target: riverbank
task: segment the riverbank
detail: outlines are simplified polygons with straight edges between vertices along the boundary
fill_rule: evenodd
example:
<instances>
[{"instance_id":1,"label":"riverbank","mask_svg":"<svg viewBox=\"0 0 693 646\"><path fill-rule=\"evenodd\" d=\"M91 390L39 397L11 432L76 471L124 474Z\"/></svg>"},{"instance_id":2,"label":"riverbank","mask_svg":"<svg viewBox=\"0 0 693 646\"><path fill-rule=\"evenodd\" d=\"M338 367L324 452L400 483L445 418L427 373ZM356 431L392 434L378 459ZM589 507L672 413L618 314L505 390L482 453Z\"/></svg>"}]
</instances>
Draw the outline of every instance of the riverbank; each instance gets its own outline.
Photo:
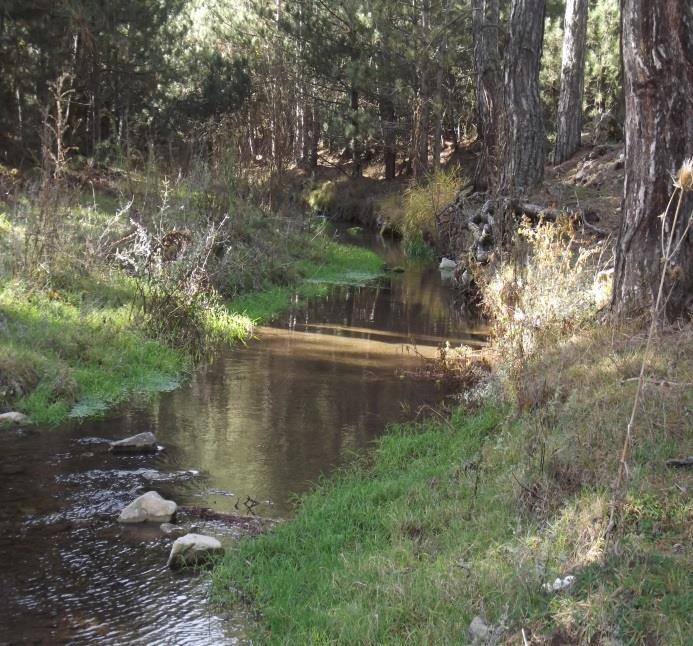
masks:
<instances>
[{"instance_id":1,"label":"riverbank","mask_svg":"<svg viewBox=\"0 0 693 646\"><path fill-rule=\"evenodd\" d=\"M491 634L522 644L523 633L529 643L630 643L685 644L691 629L690 472L666 466L668 458L691 453L690 416L693 405L693 389L673 385L693 382L693 359L690 330L670 333L658 340L651 374L666 377L668 385L653 380L647 387L620 522L605 542L611 483L617 471L623 432L636 386L632 379L645 342L641 336L593 328L547 349L527 365L523 378L527 394L535 392L532 404L513 405L490 383L485 402L478 411L455 409L449 418L391 427L370 460L325 481L299 502L295 518L265 536L240 541L213 573L216 599L224 604L249 603L259 614L258 643L471 643L468 629L477 615ZM545 589L570 576L565 590Z\"/></svg>"},{"instance_id":2,"label":"riverbank","mask_svg":"<svg viewBox=\"0 0 693 646\"><path fill-rule=\"evenodd\" d=\"M35 424L57 425L66 419L98 415L127 399L176 388L198 361L204 361L217 345L249 340L255 325L285 309L294 295L309 296L336 282L361 284L382 274L382 261L375 253L333 240L324 225L300 217L279 217L230 195L219 195L218 188L183 182L171 187L164 179L131 172L125 179L114 180L98 195L67 184L48 188L46 196L22 185L6 191L9 197L0 208L0 410L25 412ZM214 215L203 208L218 208L232 198L237 214L231 219L218 214L225 227L221 235L206 223ZM61 220L46 224L43 201L48 201ZM113 197L127 189L131 191L129 199ZM165 192L159 197L151 196L159 187ZM195 276L195 285L186 276Z\"/></svg>"},{"instance_id":3,"label":"riverbank","mask_svg":"<svg viewBox=\"0 0 693 646\"><path fill-rule=\"evenodd\" d=\"M70 290L41 290L20 281L12 281L0 289L0 306L4 327L0 340L0 369L4 406L27 414L35 423L55 425L69 418L82 418L101 413L128 398L148 395L177 387L193 367L193 358L184 348L176 347L148 334L138 323L132 307L136 298L135 285L122 273L114 271ZM316 295L328 285L338 282L353 284L376 278L382 273L382 260L373 252L326 239L309 241L310 259L297 259L287 268L294 273L291 283L248 293L229 302L224 313L211 313L205 324L222 344L245 341L252 337L254 326L282 311L295 294L306 297Z\"/></svg>"},{"instance_id":4,"label":"riverbank","mask_svg":"<svg viewBox=\"0 0 693 646\"><path fill-rule=\"evenodd\" d=\"M470 269L493 328L490 352L495 371L477 390L461 394L461 405L419 422L391 427L372 455L336 477L322 482L299 501L294 518L263 537L240 541L214 570L214 593L221 606L247 605L259 616L254 639L259 643L389 643L686 644L692 631L691 476L686 460L693 454L691 419L693 404L693 331L689 324L659 327L649 349L642 319L618 327L602 319L612 290L603 234L594 237L565 216L552 223L521 223L509 262L498 256L485 266ZM623 446L634 401L638 401L630 445ZM618 222L609 210L602 226ZM569 182L559 177L555 187L567 190ZM623 462L626 476L614 487ZM640 395L636 395L642 365L644 373Z\"/></svg>"}]
</instances>

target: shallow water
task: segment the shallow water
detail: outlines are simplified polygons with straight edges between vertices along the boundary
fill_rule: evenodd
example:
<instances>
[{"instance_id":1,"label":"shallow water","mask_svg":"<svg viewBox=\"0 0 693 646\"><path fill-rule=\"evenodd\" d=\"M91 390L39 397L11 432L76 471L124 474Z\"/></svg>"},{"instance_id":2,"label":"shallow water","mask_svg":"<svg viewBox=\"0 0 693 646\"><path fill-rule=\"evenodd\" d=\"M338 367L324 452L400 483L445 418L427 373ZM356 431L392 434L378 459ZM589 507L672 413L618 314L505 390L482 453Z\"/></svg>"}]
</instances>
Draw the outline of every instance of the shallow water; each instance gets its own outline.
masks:
<instances>
[{"instance_id":1,"label":"shallow water","mask_svg":"<svg viewBox=\"0 0 693 646\"><path fill-rule=\"evenodd\" d=\"M281 518L291 515L293 497L369 446L389 422L414 418L420 405L440 403L448 394L432 383L412 381L400 373L420 366L420 355L432 356L441 342L481 344L485 330L469 321L435 269L414 267L370 287L335 286L326 297L293 307L270 326L258 330L259 340L223 352L179 389L146 402L134 403L105 419L54 429L3 432L0 439L0 643L213 644L244 642L243 617L216 615L205 601L208 590L205 578L172 573L165 565L172 538L163 535L158 526L119 526L114 520L121 509L137 495L153 488L181 505L207 507L223 512ZM106 442L147 430L153 431L164 449L153 456L118 456L108 453ZM374 237L360 242L374 245L391 267L404 263L397 246ZM233 541L234 531L219 523L193 520L199 530Z\"/></svg>"}]
</instances>

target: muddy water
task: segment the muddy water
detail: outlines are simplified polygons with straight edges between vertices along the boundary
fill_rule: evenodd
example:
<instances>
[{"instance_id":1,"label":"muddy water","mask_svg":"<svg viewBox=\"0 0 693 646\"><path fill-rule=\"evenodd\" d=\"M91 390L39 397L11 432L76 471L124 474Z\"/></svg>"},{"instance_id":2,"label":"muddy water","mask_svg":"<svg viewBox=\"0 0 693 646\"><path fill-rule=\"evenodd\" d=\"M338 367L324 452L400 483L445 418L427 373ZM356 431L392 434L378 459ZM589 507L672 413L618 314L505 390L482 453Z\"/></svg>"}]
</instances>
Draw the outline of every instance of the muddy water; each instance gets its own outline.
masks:
<instances>
[{"instance_id":1,"label":"muddy water","mask_svg":"<svg viewBox=\"0 0 693 646\"><path fill-rule=\"evenodd\" d=\"M123 527L114 522L119 510L136 496L152 488L184 505L229 512L281 518L292 514L292 497L372 443L388 422L412 418L420 404L437 404L447 395L432 384L403 379L400 371L416 369L420 354L431 355L443 341L480 343L484 331L470 323L434 269L410 268L371 287L335 286L326 297L293 308L269 327L258 330L259 340L225 352L178 390L144 403L135 403L105 419L52 430L5 431L0 438L0 643L201 644L244 643L243 617L218 615L205 602L208 590L205 578L171 573L164 564L172 540L157 527ZM149 456L115 456L108 453L106 441L146 430L154 430L164 450ZM235 530L215 521L188 520L201 531L232 541ZM371 239L391 267L404 262L395 245Z\"/></svg>"}]
</instances>

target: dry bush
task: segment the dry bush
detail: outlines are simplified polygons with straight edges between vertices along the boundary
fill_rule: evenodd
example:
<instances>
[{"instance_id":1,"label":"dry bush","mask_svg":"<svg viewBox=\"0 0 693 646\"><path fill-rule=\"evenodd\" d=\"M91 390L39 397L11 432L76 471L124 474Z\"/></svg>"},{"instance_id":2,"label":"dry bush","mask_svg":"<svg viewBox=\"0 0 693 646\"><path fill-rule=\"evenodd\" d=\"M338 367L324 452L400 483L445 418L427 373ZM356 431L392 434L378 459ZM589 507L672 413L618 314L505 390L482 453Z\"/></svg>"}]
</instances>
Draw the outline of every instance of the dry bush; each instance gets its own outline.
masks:
<instances>
[{"instance_id":1,"label":"dry bush","mask_svg":"<svg viewBox=\"0 0 693 646\"><path fill-rule=\"evenodd\" d=\"M517 366L536 351L540 344L546 345L575 332L594 318L604 297L604 291L609 289L608 274L599 274L603 261L603 249L598 246L585 247L577 243L573 221L566 216L553 223L543 222L534 228L527 219L518 228L515 256L512 260L498 262L487 272L478 272L476 279L481 291L484 305L494 324L495 345L511 365Z\"/></svg>"},{"instance_id":2,"label":"dry bush","mask_svg":"<svg viewBox=\"0 0 693 646\"><path fill-rule=\"evenodd\" d=\"M431 176L422 184L412 183L402 195L387 195L378 200L375 206L375 211L382 230L392 230L401 235L406 246L414 247L422 242L434 243L437 235L436 226L436 216L442 208L454 200L463 181L458 169L437 172Z\"/></svg>"},{"instance_id":3,"label":"dry bush","mask_svg":"<svg viewBox=\"0 0 693 646\"><path fill-rule=\"evenodd\" d=\"M215 336L215 332L226 325L215 326L213 320L231 318L222 306L218 294L211 286L209 263L219 236L229 219L226 215L218 224L212 223L198 230L166 231L161 225L148 228L137 222L132 222L135 229L124 247L117 250L115 258L128 273L135 279L138 297L136 305L143 319L142 323L150 333L167 340L177 347L185 348L194 355L201 355Z\"/></svg>"},{"instance_id":4,"label":"dry bush","mask_svg":"<svg viewBox=\"0 0 693 646\"><path fill-rule=\"evenodd\" d=\"M491 370L491 364L487 356L482 352L463 345L452 347L448 341L445 345L441 345L438 350L438 356L432 359L425 359L423 367L415 371L406 371L401 374L417 379L434 381L466 391L475 388L489 377Z\"/></svg>"}]
</instances>

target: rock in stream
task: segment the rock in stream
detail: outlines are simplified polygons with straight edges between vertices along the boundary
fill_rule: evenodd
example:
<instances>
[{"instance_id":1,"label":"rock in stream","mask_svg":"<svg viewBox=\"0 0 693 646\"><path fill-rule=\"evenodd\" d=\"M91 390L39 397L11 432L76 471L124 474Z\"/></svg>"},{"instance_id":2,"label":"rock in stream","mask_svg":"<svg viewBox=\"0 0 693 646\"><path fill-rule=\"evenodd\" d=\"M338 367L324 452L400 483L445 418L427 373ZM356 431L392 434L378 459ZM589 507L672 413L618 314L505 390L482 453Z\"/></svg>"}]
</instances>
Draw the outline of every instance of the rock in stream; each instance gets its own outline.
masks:
<instances>
[{"instance_id":1,"label":"rock in stream","mask_svg":"<svg viewBox=\"0 0 693 646\"><path fill-rule=\"evenodd\" d=\"M156 452L158 448L156 438L154 434L150 432L144 432L133 436L116 441L110 442L110 450L114 453L143 453Z\"/></svg>"},{"instance_id":2,"label":"rock in stream","mask_svg":"<svg viewBox=\"0 0 693 646\"><path fill-rule=\"evenodd\" d=\"M169 523L175 515L177 508L176 502L163 499L156 491L150 491L135 499L134 501L124 508L118 518L118 522L123 523L137 523L146 522Z\"/></svg>"},{"instance_id":3,"label":"rock in stream","mask_svg":"<svg viewBox=\"0 0 693 646\"><path fill-rule=\"evenodd\" d=\"M193 534L191 533L176 539L173 544L168 561L168 566L174 569L198 564L203 562L213 555L222 553L223 549L220 541L213 537L200 534Z\"/></svg>"}]
</instances>

